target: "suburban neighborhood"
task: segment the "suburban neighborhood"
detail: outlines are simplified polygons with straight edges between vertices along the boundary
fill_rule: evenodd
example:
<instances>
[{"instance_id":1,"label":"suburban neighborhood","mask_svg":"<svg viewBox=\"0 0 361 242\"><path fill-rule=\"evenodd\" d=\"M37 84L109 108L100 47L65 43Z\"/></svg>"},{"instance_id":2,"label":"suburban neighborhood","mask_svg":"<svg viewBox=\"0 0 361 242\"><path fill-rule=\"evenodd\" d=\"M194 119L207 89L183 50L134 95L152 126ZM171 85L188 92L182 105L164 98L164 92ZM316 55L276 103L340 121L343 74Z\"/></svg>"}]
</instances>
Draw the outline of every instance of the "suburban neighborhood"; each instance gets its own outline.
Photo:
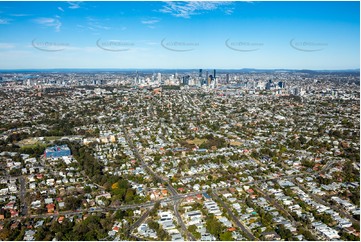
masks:
<instances>
[{"instance_id":1,"label":"suburban neighborhood","mask_svg":"<svg viewBox=\"0 0 361 242\"><path fill-rule=\"evenodd\" d=\"M360 178L359 147L360 124L359 107L360 95L358 75L341 74L277 73L220 73L207 83L195 72L182 74L163 74L160 81L151 73L108 74L46 73L30 76L26 74L1 74L0 91L0 240L109 240L175 241L320 240L360 240Z\"/></svg>"}]
</instances>

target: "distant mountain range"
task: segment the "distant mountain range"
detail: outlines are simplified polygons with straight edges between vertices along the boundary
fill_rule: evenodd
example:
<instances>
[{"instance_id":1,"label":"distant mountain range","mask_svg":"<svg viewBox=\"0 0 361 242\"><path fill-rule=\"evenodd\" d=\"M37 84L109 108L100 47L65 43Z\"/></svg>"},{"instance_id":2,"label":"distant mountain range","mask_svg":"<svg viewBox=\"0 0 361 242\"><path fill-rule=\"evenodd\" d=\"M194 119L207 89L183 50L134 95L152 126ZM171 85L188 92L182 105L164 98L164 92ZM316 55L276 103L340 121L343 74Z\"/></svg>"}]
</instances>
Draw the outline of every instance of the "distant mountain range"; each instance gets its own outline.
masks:
<instances>
[{"instance_id":1,"label":"distant mountain range","mask_svg":"<svg viewBox=\"0 0 361 242\"><path fill-rule=\"evenodd\" d=\"M181 73L198 72L200 69L153 69L149 68L141 69L131 68L117 69L113 68L105 69L96 68L90 69L76 68L72 69L60 68L54 69L17 69L1 70L0 68L0 73L100 73L98 72L107 73L132 73L136 72L143 73L154 73L158 72L165 73ZM320 70L298 69L265 69L245 68L240 69L216 69L218 73L273 73L278 72L301 73L315 74L340 73L359 73L360 69L329 70ZM203 71L207 70L212 72L213 68L204 68Z\"/></svg>"}]
</instances>

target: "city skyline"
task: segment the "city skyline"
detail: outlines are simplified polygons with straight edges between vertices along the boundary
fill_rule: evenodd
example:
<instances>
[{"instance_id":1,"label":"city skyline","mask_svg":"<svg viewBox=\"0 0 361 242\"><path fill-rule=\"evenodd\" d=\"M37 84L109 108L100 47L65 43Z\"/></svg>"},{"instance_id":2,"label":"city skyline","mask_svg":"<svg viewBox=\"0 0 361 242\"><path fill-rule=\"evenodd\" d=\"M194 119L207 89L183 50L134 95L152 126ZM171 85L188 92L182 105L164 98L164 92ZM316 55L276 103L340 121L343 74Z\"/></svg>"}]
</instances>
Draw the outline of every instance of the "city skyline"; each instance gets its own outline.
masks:
<instances>
[{"instance_id":1,"label":"city skyline","mask_svg":"<svg viewBox=\"0 0 361 242\"><path fill-rule=\"evenodd\" d=\"M66 69L70 68L145 69L231 69L253 68L260 69L296 69L329 70L358 69L360 64L359 47L359 2L20 2L0 2L0 53L3 58L0 64L0 69Z\"/></svg>"}]
</instances>

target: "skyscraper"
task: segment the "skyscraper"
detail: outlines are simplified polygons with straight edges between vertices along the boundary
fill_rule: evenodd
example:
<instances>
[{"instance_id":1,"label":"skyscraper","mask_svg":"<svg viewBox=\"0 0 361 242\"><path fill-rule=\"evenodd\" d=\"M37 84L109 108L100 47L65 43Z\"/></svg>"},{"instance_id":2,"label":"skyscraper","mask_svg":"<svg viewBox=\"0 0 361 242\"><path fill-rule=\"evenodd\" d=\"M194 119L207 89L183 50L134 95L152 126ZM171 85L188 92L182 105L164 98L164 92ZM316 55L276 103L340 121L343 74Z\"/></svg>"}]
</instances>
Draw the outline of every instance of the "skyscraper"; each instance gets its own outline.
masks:
<instances>
[{"instance_id":1,"label":"skyscraper","mask_svg":"<svg viewBox=\"0 0 361 242\"><path fill-rule=\"evenodd\" d=\"M208 85L209 85L209 80L208 71L206 71L205 80L205 84Z\"/></svg>"},{"instance_id":2,"label":"skyscraper","mask_svg":"<svg viewBox=\"0 0 361 242\"><path fill-rule=\"evenodd\" d=\"M138 71L136 71L135 80L135 84L139 84L140 83L139 80L139 75Z\"/></svg>"},{"instance_id":3,"label":"skyscraper","mask_svg":"<svg viewBox=\"0 0 361 242\"><path fill-rule=\"evenodd\" d=\"M269 80L266 84L266 85L265 89L268 90L270 90L273 85L273 84L272 80Z\"/></svg>"},{"instance_id":4,"label":"skyscraper","mask_svg":"<svg viewBox=\"0 0 361 242\"><path fill-rule=\"evenodd\" d=\"M190 77L189 75L185 76L183 78L183 85L189 85L189 81Z\"/></svg>"},{"instance_id":5,"label":"skyscraper","mask_svg":"<svg viewBox=\"0 0 361 242\"><path fill-rule=\"evenodd\" d=\"M162 84L162 80L161 73L158 73L157 76L157 81L161 84Z\"/></svg>"}]
</instances>

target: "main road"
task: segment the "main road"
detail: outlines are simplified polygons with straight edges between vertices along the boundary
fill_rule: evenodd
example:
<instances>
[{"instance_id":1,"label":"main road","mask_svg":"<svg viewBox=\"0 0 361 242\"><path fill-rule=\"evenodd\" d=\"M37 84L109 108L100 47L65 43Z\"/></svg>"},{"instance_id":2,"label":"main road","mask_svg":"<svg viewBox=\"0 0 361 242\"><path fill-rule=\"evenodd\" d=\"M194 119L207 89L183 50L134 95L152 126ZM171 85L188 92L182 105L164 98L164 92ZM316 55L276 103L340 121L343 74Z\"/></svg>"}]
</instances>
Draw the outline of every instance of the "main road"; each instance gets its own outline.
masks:
<instances>
[{"instance_id":1,"label":"main road","mask_svg":"<svg viewBox=\"0 0 361 242\"><path fill-rule=\"evenodd\" d=\"M325 201L320 197L317 195L310 192L309 189L305 188L302 184L294 180L295 183L306 193L316 201L319 203L330 207L338 212L343 216L347 218L353 223L359 225L360 222L352 217L352 216L341 208L338 207L334 205L332 205Z\"/></svg>"},{"instance_id":2,"label":"main road","mask_svg":"<svg viewBox=\"0 0 361 242\"><path fill-rule=\"evenodd\" d=\"M176 190L170 183L166 181L160 176L153 171L143 159L139 153L138 149L135 147L132 141L129 137L127 131L124 127L124 124L123 126L123 131L125 135L125 137L129 145L132 149L136 157L140 162L142 166L156 181L160 181L161 183L166 184L167 189L171 194L172 195L170 200L168 201L173 201L174 205L174 213L181 228L183 234L188 237L188 239L193 241L196 239L189 232L186 227L178 210L179 206L179 199L183 197L179 195Z\"/></svg>"},{"instance_id":3,"label":"main road","mask_svg":"<svg viewBox=\"0 0 361 242\"><path fill-rule=\"evenodd\" d=\"M185 194L178 194L176 190L163 178L154 172L142 158L139 153L138 149L134 145L132 141L129 137L124 125L123 126L123 130L127 141L141 165L153 178L165 184L171 196L160 200L162 202L169 203L173 203L175 215L182 230L182 234L186 236L190 240L196 240L187 229L178 210L181 199L206 192L206 190L192 192ZM19 195L22 207L22 215L21 219L30 218L40 218L55 217L69 215L80 215L87 212L103 212L132 209L147 208L154 206L155 202L149 202L141 204L114 206L103 208L98 208L82 209L75 211L67 211L51 214L29 215L25 199L26 189L25 176L19 176L18 178L20 182L20 188ZM299 172L301 173L290 175L286 175L278 177L261 179L230 186L229 187L237 187L247 185L257 185L257 184L269 181L275 181L281 179L290 179L304 175L311 174L310 172ZM247 228L243 226L227 205L220 199L218 200L227 211L236 225L244 231L251 239L255 240L256 238L251 234ZM131 226L133 227L138 226L149 215L149 208L146 213L138 221ZM324 172L332 167L333 162L328 162L320 172ZM216 191L227 189L228 187L220 187L220 188L211 189L213 193L218 192ZM341 214L349 218L351 216L339 209L337 209ZM20 219L18 218L12 218L10 220ZM285 210L280 207L276 206L280 209ZM351 221L356 222L352 218ZM285 212L288 216L289 213ZM293 222L295 222L292 218Z\"/></svg>"},{"instance_id":4,"label":"main road","mask_svg":"<svg viewBox=\"0 0 361 242\"><path fill-rule=\"evenodd\" d=\"M257 239L247 227L242 224L239 220L234 214L228 206L228 205L224 203L222 199L220 199L218 195L214 192L212 192L212 194L215 199L216 200L221 203L221 204L226 210L229 215L235 224L246 234L249 239L254 241L257 240Z\"/></svg>"},{"instance_id":5,"label":"main road","mask_svg":"<svg viewBox=\"0 0 361 242\"><path fill-rule=\"evenodd\" d=\"M192 234L188 231L182 219L180 214L179 213L178 208L179 210L179 204L181 200L176 200L174 203L174 209L175 215L177 218L179 226L180 225L184 235L191 241L195 241L196 240Z\"/></svg>"},{"instance_id":6,"label":"main road","mask_svg":"<svg viewBox=\"0 0 361 242\"><path fill-rule=\"evenodd\" d=\"M28 212L27 203L25 200L26 190L26 180L25 176L21 176L19 177L20 187L19 196L21 207L21 212L22 216L26 216Z\"/></svg>"},{"instance_id":7,"label":"main road","mask_svg":"<svg viewBox=\"0 0 361 242\"><path fill-rule=\"evenodd\" d=\"M124 123L123 126L123 132L125 135L126 140L129 145L132 149L136 157L140 162L142 167L157 181L159 181L164 184L168 184L166 186L172 195L173 196L177 196L178 194L176 190L166 181L160 176L153 171L143 159L139 153L138 149L134 146L133 142L129 137L126 128L124 128Z\"/></svg>"}]
</instances>

